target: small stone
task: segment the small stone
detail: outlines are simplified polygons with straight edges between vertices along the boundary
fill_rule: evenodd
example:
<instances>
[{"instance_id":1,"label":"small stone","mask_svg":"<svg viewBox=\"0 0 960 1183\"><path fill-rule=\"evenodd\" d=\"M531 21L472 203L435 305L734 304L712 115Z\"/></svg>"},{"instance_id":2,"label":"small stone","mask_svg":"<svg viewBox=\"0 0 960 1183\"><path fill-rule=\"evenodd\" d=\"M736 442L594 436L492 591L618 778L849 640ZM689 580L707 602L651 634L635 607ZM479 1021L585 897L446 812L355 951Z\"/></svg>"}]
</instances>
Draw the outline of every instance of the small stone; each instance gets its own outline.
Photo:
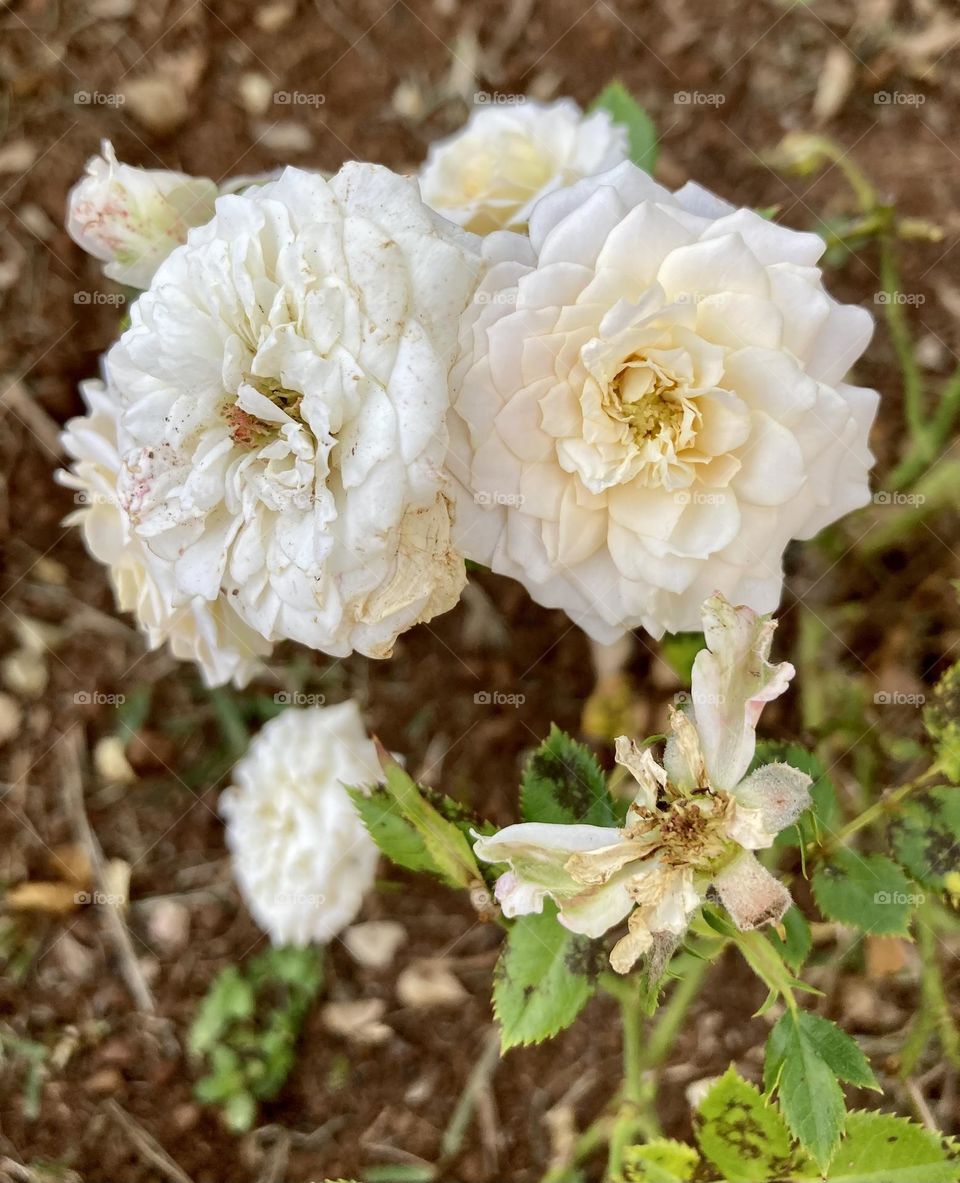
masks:
<instances>
[{"instance_id":1,"label":"small stone","mask_svg":"<svg viewBox=\"0 0 960 1183\"><path fill-rule=\"evenodd\" d=\"M98 775L108 784L116 784L123 785L133 783L136 779L136 774L127 759L124 744L119 736L106 736L97 741L93 753L93 763Z\"/></svg>"},{"instance_id":2,"label":"small stone","mask_svg":"<svg viewBox=\"0 0 960 1183\"><path fill-rule=\"evenodd\" d=\"M337 1035L361 1044L374 1045L385 1043L393 1034L392 1028L380 1021L385 1011L384 1000L373 998L363 1000L336 1002L329 1003L322 1008L321 1019L328 1030Z\"/></svg>"},{"instance_id":3,"label":"small stone","mask_svg":"<svg viewBox=\"0 0 960 1183\"><path fill-rule=\"evenodd\" d=\"M8 742L19 734L21 728L23 715L21 707L15 698L8 694L0 691L0 746Z\"/></svg>"},{"instance_id":4,"label":"small stone","mask_svg":"<svg viewBox=\"0 0 960 1183\"><path fill-rule=\"evenodd\" d=\"M38 653L22 648L7 655L0 665L0 673L6 686L15 693L25 698L38 698L43 694L48 682L49 674L46 663Z\"/></svg>"},{"instance_id":5,"label":"small stone","mask_svg":"<svg viewBox=\"0 0 960 1183\"><path fill-rule=\"evenodd\" d=\"M19 139L11 141L0 148L0 173L19 173L24 172L32 166L38 155L37 146L31 141L23 139Z\"/></svg>"},{"instance_id":6,"label":"small stone","mask_svg":"<svg viewBox=\"0 0 960 1183\"><path fill-rule=\"evenodd\" d=\"M150 903L147 922L147 930L150 941L161 953L172 955L182 951L188 943L190 930L190 911L184 904L174 900L158 900Z\"/></svg>"},{"instance_id":7,"label":"small stone","mask_svg":"<svg viewBox=\"0 0 960 1183\"><path fill-rule=\"evenodd\" d=\"M166 135L183 125L189 116L190 108L187 97L183 89L173 78L158 74L133 79L125 85L123 92L125 102L134 118L146 129L158 135Z\"/></svg>"},{"instance_id":8,"label":"small stone","mask_svg":"<svg viewBox=\"0 0 960 1183\"><path fill-rule=\"evenodd\" d=\"M245 72L239 79L238 90L241 103L245 111L252 116L263 116L269 111L273 103L275 88L272 82L263 74L255 72Z\"/></svg>"},{"instance_id":9,"label":"small stone","mask_svg":"<svg viewBox=\"0 0 960 1183\"><path fill-rule=\"evenodd\" d=\"M122 1075L117 1069L108 1067L99 1070L90 1076L84 1083L84 1090L89 1094L97 1096L109 1096L121 1090L124 1084L124 1079Z\"/></svg>"},{"instance_id":10,"label":"small stone","mask_svg":"<svg viewBox=\"0 0 960 1183\"><path fill-rule=\"evenodd\" d=\"M281 122L273 124L257 123L254 128L260 144L270 151L281 157L290 154L306 153L313 148L313 136L309 129L303 124L292 122Z\"/></svg>"},{"instance_id":11,"label":"small stone","mask_svg":"<svg viewBox=\"0 0 960 1183\"><path fill-rule=\"evenodd\" d=\"M442 961L424 960L412 964L399 975L396 985L397 996L403 1005L413 1008L458 1005L465 1001L469 996L463 985Z\"/></svg>"},{"instance_id":12,"label":"small stone","mask_svg":"<svg viewBox=\"0 0 960 1183\"><path fill-rule=\"evenodd\" d=\"M279 31L289 24L295 14L296 6L291 0L277 0L277 2L259 6L254 12L254 21L261 30L268 33L274 33Z\"/></svg>"},{"instance_id":13,"label":"small stone","mask_svg":"<svg viewBox=\"0 0 960 1183\"><path fill-rule=\"evenodd\" d=\"M393 960L399 947L403 944L407 936L406 931L402 925L393 921L371 921L355 924L346 930L342 938L349 952L356 962L366 968L379 970L387 967Z\"/></svg>"}]
</instances>

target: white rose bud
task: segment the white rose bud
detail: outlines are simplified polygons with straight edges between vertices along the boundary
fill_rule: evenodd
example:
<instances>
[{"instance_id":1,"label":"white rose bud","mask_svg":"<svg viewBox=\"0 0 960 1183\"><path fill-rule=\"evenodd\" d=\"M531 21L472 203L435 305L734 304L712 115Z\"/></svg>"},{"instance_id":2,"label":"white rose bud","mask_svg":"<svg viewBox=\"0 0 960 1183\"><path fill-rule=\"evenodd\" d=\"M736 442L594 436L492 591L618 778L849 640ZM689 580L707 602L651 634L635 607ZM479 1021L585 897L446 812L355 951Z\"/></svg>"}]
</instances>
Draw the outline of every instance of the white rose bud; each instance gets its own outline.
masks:
<instances>
[{"instance_id":1,"label":"white rose bud","mask_svg":"<svg viewBox=\"0 0 960 1183\"><path fill-rule=\"evenodd\" d=\"M213 215L218 186L211 180L167 170L150 170L119 163L110 141L103 141L100 156L92 157L87 163L85 176L70 190L66 229L75 242L94 257L104 262L104 274L120 283L142 290L148 287L158 267L174 248L186 241L188 229L206 223Z\"/></svg>"}]
</instances>

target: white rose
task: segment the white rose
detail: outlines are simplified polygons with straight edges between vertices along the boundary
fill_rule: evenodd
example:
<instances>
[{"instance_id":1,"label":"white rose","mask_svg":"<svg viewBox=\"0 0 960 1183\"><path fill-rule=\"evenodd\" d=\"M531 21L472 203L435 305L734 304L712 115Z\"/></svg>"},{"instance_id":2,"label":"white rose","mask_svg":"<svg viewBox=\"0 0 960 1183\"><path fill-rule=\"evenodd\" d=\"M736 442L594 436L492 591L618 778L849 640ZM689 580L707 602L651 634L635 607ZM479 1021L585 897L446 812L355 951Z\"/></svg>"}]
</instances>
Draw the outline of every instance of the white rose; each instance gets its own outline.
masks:
<instances>
[{"instance_id":1,"label":"white rose","mask_svg":"<svg viewBox=\"0 0 960 1183\"><path fill-rule=\"evenodd\" d=\"M566 98L547 105L523 99L510 104L477 107L466 124L457 134L431 145L419 178L425 202L443 215L477 234L499 229L524 230L535 202L547 193L585 177L611 168L628 157L628 132L601 110L586 116L575 102Z\"/></svg>"},{"instance_id":2,"label":"white rose","mask_svg":"<svg viewBox=\"0 0 960 1183\"><path fill-rule=\"evenodd\" d=\"M628 930L611 951L611 966L624 974L645 954L660 967L674 950L711 886L741 932L780 921L792 902L789 892L757 859L753 851L771 846L779 832L794 823L809 804L810 776L788 765L772 762L746 775L756 750L755 728L764 704L783 694L795 672L790 664L768 662L775 623L714 595L701 607L707 648L698 653L693 669L691 704L685 713L675 711L663 762L625 737L617 739L616 761L633 775L638 788L623 828L524 822L475 840L475 854L485 861L510 865L497 881L496 895L507 917L542 911L546 897L557 903L561 925L595 939L626 919Z\"/></svg>"},{"instance_id":3,"label":"white rose","mask_svg":"<svg viewBox=\"0 0 960 1183\"><path fill-rule=\"evenodd\" d=\"M380 782L382 774L374 745L366 733L356 702L348 701L335 706L287 710L265 724L233 771L233 784L219 799L236 878L250 911L276 945L330 941L355 918L375 876L378 852L343 786L360 787Z\"/></svg>"},{"instance_id":4,"label":"white rose","mask_svg":"<svg viewBox=\"0 0 960 1183\"><path fill-rule=\"evenodd\" d=\"M80 384L88 414L68 421L62 438L64 449L74 462L70 471L57 472L58 481L75 491L79 507L65 521L80 526L87 549L94 558L106 566L119 610L132 612L151 649L167 643L175 658L196 662L206 684L212 686L230 681L242 688L261 666L258 658L268 656L272 647L239 619L223 595L209 602L197 596L182 600L175 591L168 567L157 560L134 534L117 497L116 482L121 468L120 401L101 381L93 380Z\"/></svg>"},{"instance_id":5,"label":"white rose","mask_svg":"<svg viewBox=\"0 0 960 1183\"><path fill-rule=\"evenodd\" d=\"M427 209L414 182L376 165L350 163L330 183L318 175L287 168L279 180L217 200L216 216L164 262L151 287L132 307L130 327L107 356L107 369L125 404L124 427L134 442L120 481L123 503L139 536L168 567L179 591L214 601L224 591L243 620L268 640L292 639L334 655L388 656L399 633L455 605L465 578L462 558L450 545L450 512L444 468L450 371L460 316L477 280L476 240Z\"/></svg>"},{"instance_id":6,"label":"white rose","mask_svg":"<svg viewBox=\"0 0 960 1183\"><path fill-rule=\"evenodd\" d=\"M148 287L158 266L176 246L184 242L191 227L202 225L213 216L217 187L214 181L167 170L150 170L118 163L112 144L103 140L100 156L91 157L86 166L86 175L70 190L66 227L72 239L92 256L105 262L104 274L120 283L141 289Z\"/></svg>"},{"instance_id":7,"label":"white rose","mask_svg":"<svg viewBox=\"0 0 960 1183\"><path fill-rule=\"evenodd\" d=\"M825 247L820 237L776 226L750 210L734 208L691 183L673 195L629 162L543 199L532 214L529 239L501 232L485 238L482 251L491 266L463 320L449 466L462 482L456 537L467 557L520 580L538 603L563 609L597 641L608 643L640 625L653 635L698 628L698 606L715 589L764 613L776 608L782 587L781 557L789 539L806 538L869 499L867 439L879 395L841 381L870 339L872 320L864 309L839 304L826 294L816 262Z\"/></svg>"}]
</instances>

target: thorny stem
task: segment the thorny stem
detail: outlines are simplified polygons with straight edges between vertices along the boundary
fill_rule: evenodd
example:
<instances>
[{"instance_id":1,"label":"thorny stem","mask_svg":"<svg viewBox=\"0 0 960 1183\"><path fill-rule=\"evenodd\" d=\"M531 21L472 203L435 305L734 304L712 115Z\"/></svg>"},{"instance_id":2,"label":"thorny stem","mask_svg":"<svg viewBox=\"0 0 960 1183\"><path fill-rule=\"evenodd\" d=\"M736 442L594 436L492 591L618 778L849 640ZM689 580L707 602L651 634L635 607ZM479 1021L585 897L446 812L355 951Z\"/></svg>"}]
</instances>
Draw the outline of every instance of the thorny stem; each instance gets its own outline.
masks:
<instances>
[{"instance_id":1,"label":"thorny stem","mask_svg":"<svg viewBox=\"0 0 960 1183\"><path fill-rule=\"evenodd\" d=\"M900 1074L904 1077L910 1077L933 1032L938 1034L945 1058L955 1067L960 1066L960 1035L952 1017L950 1004L945 991L938 953L933 911L928 903L920 913L917 936L921 957L921 1004L910 1032L901 1052Z\"/></svg>"},{"instance_id":2,"label":"thorny stem","mask_svg":"<svg viewBox=\"0 0 960 1183\"><path fill-rule=\"evenodd\" d=\"M898 230L907 236L906 222L895 223L893 208L881 201L870 181L839 146L818 137L818 150L841 171L854 193L863 215L862 227L875 233L878 238L881 288L886 298L883 304L884 317L902 374L905 416L911 443L889 477L889 483L895 491L908 487L923 474L945 444L960 408L960 365L955 370L942 389L933 414L929 416L922 372L917 362L912 336L901 298L901 279L896 248Z\"/></svg>"},{"instance_id":3,"label":"thorny stem","mask_svg":"<svg viewBox=\"0 0 960 1183\"><path fill-rule=\"evenodd\" d=\"M881 797L856 817L850 821L829 841L819 846L819 852L821 856L848 844L853 835L888 814L895 811L904 799L941 771L938 763L934 763L927 771ZM816 843L811 843L808 849L812 850L818 847Z\"/></svg>"},{"instance_id":4,"label":"thorny stem","mask_svg":"<svg viewBox=\"0 0 960 1183\"><path fill-rule=\"evenodd\" d=\"M620 1112L614 1122L610 1138L608 1164L608 1177L613 1180L620 1178L625 1152L639 1134L644 1133L649 1137L657 1134L656 1121L648 1111L652 1097L644 1079L644 1060L642 1047L644 1014L642 998L638 989L619 992L623 1040L624 1079Z\"/></svg>"}]
</instances>

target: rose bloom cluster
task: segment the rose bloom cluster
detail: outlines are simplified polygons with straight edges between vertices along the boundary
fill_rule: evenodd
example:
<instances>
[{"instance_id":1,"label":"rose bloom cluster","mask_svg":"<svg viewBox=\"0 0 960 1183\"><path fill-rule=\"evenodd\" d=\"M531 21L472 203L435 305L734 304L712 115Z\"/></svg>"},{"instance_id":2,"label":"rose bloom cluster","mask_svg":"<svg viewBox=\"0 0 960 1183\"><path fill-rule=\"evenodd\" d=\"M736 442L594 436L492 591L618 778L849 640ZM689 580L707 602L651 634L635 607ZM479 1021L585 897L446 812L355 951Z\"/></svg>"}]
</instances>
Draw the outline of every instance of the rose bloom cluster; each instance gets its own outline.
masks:
<instances>
[{"instance_id":1,"label":"rose bloom cluster","mask_svg":"<svg viewBox=\"0 0 960 1183\"><path fill-rule=\"evenodd\" d=\"M561 102L481 106L458 133L433 145L418 175L402 175L376 163L350 162L332 177L296 168L228 183L121 164L107 143L70 194L66 228L111 278L132 288L129 321L82 392L87 412L66 425L64 441L76 523L92 556L107 567L119 609L132 613L148 644L195 663L207 685L248 683L279 641L291 641L332 656L389 657L404 632L456 606L466 582L466 559L520 581L537 603L563 611L595 641L608 644L641 627L653 636L699 627L700 605L715 592L760 614L779 603L784 550L868 501L869 434L878 395L846 380L872 332L869 314L831 298L817 266L825 243L732 205L692 182L671 193L629 160L629 134L608 111ZM627 963L670 911L669 931L677 931L700 882L651 879L666 911L651 913L635 890ZM742 805L723 805L709 841L743 841ZM709 787L736 804L740 786L709 766ZM585 851L565 853L571 874L604 875ZM566 882L555 894L564 916L575 915L581 896ZM244 881L250 893L271 864L267 857ZM672 779L681 809L690 778ZM645 767L646 796L661 773Z\"/></svg>"}]
</instances>

